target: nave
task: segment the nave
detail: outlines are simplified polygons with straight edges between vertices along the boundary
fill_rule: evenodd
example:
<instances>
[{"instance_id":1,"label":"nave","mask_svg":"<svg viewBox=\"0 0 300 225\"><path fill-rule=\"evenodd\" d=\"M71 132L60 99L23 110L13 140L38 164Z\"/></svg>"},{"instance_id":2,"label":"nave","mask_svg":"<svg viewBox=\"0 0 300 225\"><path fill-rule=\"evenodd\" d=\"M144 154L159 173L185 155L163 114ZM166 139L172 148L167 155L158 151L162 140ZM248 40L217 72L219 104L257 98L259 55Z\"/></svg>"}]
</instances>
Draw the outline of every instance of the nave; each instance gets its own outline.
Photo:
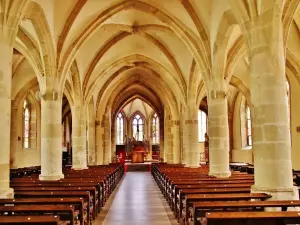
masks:
<instances>
[{"instance_id":1,"label":"nave","mask_svg":"<svg viewBox=\"0 0 300 225\"><path fill-rule=\"evenodd\" d=\"M94 225L167 225L176 225L178 224L168 206L150 172L126 172L118 188L116 188L115 192L107 204L108 207L105 207L96 220Z\"/></svg>"}]
</instances>

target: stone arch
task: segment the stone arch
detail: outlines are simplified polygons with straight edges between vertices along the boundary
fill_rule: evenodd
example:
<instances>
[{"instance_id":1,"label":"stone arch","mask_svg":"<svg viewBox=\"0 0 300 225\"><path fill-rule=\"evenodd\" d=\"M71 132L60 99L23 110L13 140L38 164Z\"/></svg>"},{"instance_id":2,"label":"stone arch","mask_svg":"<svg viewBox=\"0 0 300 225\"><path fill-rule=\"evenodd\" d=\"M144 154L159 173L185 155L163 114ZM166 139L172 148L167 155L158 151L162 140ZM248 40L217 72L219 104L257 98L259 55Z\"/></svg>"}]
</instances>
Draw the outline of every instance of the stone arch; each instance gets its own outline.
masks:
<instances>
[{"instance_id":1,"label":"stone arch","mask_svg":"<svg viewBox=\"0 0 300 225\"><path fill-rule=\"evenodd\" d=\"M24 45L25 45L31 56L34 61L34 65L38 68L39 74L37 75L41 75L45 74L45 70L40 54L39 50L36 44L32 39L26 30L25 30L20 27L18 30L17 36Z\"/></svg>"},{"instance_id":2,"label":"stone arch","mask_svg":"<svg viewBox=\"0 0 300 225\"><path fill-rule=\"evenodd\" d=\"M80 76L78 66L76 60L74 60L70 68L70 82L72 89L72 94L74 101L79 104L82 104L82 96L83 98L82 92Z\"/></svg>"},{"instance_id":3,"label":"stone arch","mask_svg":"<svg viewBox=\"0 0 300 225\"><path fill-rule=\"evenodd\" d=\"M11 125L11 141L10 145L11 151L10 158L11 168L19 168L36 165L40 165L40 161L41 131L41 107L39 102L35 94L37 90L39 90L37 79L35 78L26 84L18 93L15 98L12 102ZM30 112L30 118L29 123L30 127L29 132L29 144L28 148L24 149L24 110L23 106L25 98L29 104Z\"/></svg>"},{"instance_id":4,"label":"stone arch","mask_svg":"<svg viewBox=\"0 0 300 225\"><path fill-rule=\"evenodd\" d=\"M227 63L227 54L228 56L227 49L226 51L231 36L235 26L239 26L238 25L233 15L231 10L227 10L227 11L223 13L221 21L219 24L216 37L214 44L213 55L213 72L212 70L213 79L223 79L225 75L226 76L225 72Z\"/></svg>"},{"instance_id":5,"label":"stone arch","mask_svg":"<svg viewBox=\"0 0 300 225\"><path fill-rule=\"evenodd\" d=\"M55 77L56 73L54 69L55 61L55 46L48 22L45 15L43 8L36 2L31 1L28 5L25 12L25 18L30 20L35 29L36 32L38 37L41 48L42 53L41 54L43 55L42 59L44 66L45 74L42 74L42 76L46 76L47 79L51 77ZM44 92L46 87L42 86L41 88ZM46 82L42 85L47 85L48 82Z\"/></svg>"}]
</instances>

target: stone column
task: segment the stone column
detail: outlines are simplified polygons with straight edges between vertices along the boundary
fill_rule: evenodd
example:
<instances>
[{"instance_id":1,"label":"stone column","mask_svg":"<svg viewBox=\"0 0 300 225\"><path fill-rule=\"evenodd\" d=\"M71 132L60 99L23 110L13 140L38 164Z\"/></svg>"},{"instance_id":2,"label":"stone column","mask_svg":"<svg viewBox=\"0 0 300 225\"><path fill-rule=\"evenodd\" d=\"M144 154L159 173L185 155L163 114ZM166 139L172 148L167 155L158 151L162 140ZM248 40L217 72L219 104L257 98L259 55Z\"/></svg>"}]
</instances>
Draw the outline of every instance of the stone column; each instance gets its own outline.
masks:
<instances>
[{"instance_id":1,"label":"stone column","mask_svg":"<svg viewBox=\"0 0 300 225\"><path fill-rule=\"evenodd\" d=\"M111 153L112 159L114 159L116 155L116 131L117 133L116 124L114 120L111 124L112 125L111 128Z\"/></svg>"},{"instance_id":2,"label":"stone column","mask_svg":"<svg viewBox=\"0 0 300 225\"><path fill-rule=\"evenodd\" d=\"M95 138L95 133L96 131L95 126L95 122L94 120L90 120L88 124L88 165L97 165L96 147Z\"/></svg>"},{"instance_id":3,"label":"stone column","mask_svg":"<svg viewBox=\"0 0 300 225\"><path fill-rule=\"evenodd\" d=\"M11 131L10 150L10 168L17 168L15 160L16 160L16 152L18 145L20 145L21 140L19 140L18 135L18 117L19 113L18 108L15 103L15 100L12 100L11 123Z\"/></svg>"},{"instance_id":4,"label":"stone column","mask_svg":"<svg viewBox=\"0 0 300 225\"><path fill-rule=\"evenodd\" d=\"M103 165L104 163L104 145L103 134L104 130L102 126L101 127L101 122L98 120L95 121L96 127L96 159L97 159L96 164L99 165Z\"/></svg>"},{"instance_id":5,"label":"stone column","mask_svg":"<svg viewBox=\"0 0 300 225\"><path fill-rule=\"evenodd\" d=\"M86 136L86 114L84 109L83 106L77 105L71 107L72 115L72 160L73 164L72 168L78 170L87 168L87 163Z\"/></svg>"},{"instance_id":6,"label":"stone column","mask_svg":"<svg viewBox=\"0 0 300 225\"><path fill-rule=\"evenodd\" d=\"M7 198L14 198L14 191L9 187L10 165L10 151L11 119L11 93L12 71L12 56L13 50L12 46L2 42L0 42L0 50L1 54L0 61L0 108L1 106L0 115L0 125L1 129L0 136L1 145L0 156L0 199Z\"/></svg>"},{"instance_id":7,"label":"stone column","mask_svg":"<svg viewBox=\"0 0 300 225\"><path fill-rule=\"evenodd\" d=\"M103 124L103 131L104 133L102 134L104 159L104 164L107 165L110 163L111 163L112 156L111 145L111 119L110 112L107 112L103 117L102 126Z\"/></svg>"},{"instance_id":8,"label":"stone column","mask_svg":"<svg viewBox=\"0 0 300 225\"><path fill-rule=\"evenodd\" d=\"M200 148L198 140L198 111L196 105L190 104L186 109L185 113L183 133L184 153L185 151L184 161L187 167L199 167L200 159Z\"/></svg>"},{"instance_id":9,"label":"stone column","mask_svg":"<svg viewBox=\"0 0 300 225\"><path fill-rule=\"evenodd\" d=\"M165 159L168 164L173 164L173 145L172 141L173 139L171 131L172 122L171 119L171 115L169 113L165 113L166 117L165 120L164 132L165 142L164 140L166 155L166 159Z\"/></svg>"},{"instance_id":10,"label":"stone column","mask_svg":"<svg viewBox=\"0 0 300 225\"><path fill-rule=\"evenodd\" d=\"M228 116L228 108L227 99L225 95L225 92L221 91L222 92L217 92L212 95L216 96L210 96L208 103L208 125L209 147L209 175L220 177L228 177L232 174L229 169L229 139Z\"/></svg>"},{"instance_id":11,"label":"stone column","mask_svg":"<svg viewBox=\"0 0 300 225\"><path fill-rule=\"evenodd\" d=\"M164 113L164 115L160 115L159 118L159 129L160 145L160 158L164 159L163 160L163 162L166 162L166 155L165 148L164 137L165 133L164 135L165 117L164 119L165 115Z\"/></svg>"},{"instance_id":12,"label":"stone column","mask_svg":"<svg viewBox=\"0 0 300 225\"><path fill-rule=\"evenodd\" d=\"M40 180L58 180L64 177L62 173L62 128L61 124L62 116L62 102L58 100L52 100L52 93L44 96L41 100L41 174L39 177Z\"/></svg>"},{"instance_id":13,"label":"stone column","mask_svg":"<svg viewBox=\"0 0 300 225\"><path fill-rule=\"evenodd\" d=\"M256 19L257 23L250 24L249 37L251 59L250 63L251 73L250 79L251 83L251 99L253 138L253 145L255 172L255 184L252 188L252 192L260 192L271 193L274 199L294 199L298 198L298 189L293 187L291 152L290 129L288 114L288 101L286 92L285 55L283 38L281 14L281 8L274 5L268 6L272 9L266 12L273 16L264 16L264 14Z\"/></svg>"},{"instance_id":14,"label":"stone column","mask_svg":"<svg viewBox=\"0 0 300 225\"><path fill-rule=\"evenodd\" d=\"M180 121L176 120L173 120L172 123L171 133L172 133L173 156L173 163L176 164L180 163L180 130Z\"/></svg>"}]
</instances>

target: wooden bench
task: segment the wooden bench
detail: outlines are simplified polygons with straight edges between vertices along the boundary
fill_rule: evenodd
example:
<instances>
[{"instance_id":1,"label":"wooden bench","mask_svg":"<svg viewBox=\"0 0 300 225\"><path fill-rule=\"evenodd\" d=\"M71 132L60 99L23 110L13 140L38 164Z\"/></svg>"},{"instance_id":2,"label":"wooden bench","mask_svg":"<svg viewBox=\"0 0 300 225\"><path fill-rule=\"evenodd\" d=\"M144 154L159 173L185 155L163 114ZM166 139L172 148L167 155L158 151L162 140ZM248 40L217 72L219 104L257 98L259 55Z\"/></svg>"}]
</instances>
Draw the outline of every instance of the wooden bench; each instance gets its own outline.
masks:
<instances>
[{"instance_id":1,"label":"wooden bench","mask_svg":"<svg viewBox=\"0 0 300 225\"><path fill-rule=\"evenodd\" d=\"M200 224L199 221L203 221L203 217L204 218L206 213L209 212L218 211L216 212L223 211L263 211L268 207L272 207L281 208L282 211L286 211L288 207L299 207L300 205L300 201L298 200L295 200L291 201L259 201L261 202L255 201L248 201L226 202L219 201L215 202L204 202L198 203L198 202L193 204L193 217L194 225L196 225Z\"/></svg>"},{"instance_id":2,"label":"wooden bench","mask_svg":"<svg viewBox=\"0 0 300 225\"><path fill-rule=\"evenodd\" d=\"M91 200L90 204L93 205L94 209L92 212L93 218L94 219L96 218L98 210L99 211L100 211L99 209L100 205L99 207L98 194L97 196L95 187L69 187L71 186L65 187L43 187L39 186L37 187L14 187L14 191L37 191L41 192L45 191L49 192L50 191L82 191L82 190L90 192Z\"/></svg>"},{"instance_id":3,"label":"wooden bench","mask_svg":"<svg viewBox=\"0 0 300 225\"><path fill-rule=\"evenodd\" d=\"M10 185L14 189L18 187L45 187L43 188L50 187L78 187L83 189L81 190L85 190L85 187L94 187L96 188L96 192L98 192L98 198L100 202L100 207L104 206L104 203L108 196L106 196L102 187L98 182L83 182L79 183L75 182L54 182L40 181L32 182L34 181L30 181L26 182L20 182L22 183L15 182L11 182ZM100 209L99 207L99 211L100 213Z\"/></svg>"},{"instance_id":4,"label":"wooden bench","mask_svg":"<svg viewBox=\"0 0 300 225\"><path fill-rule=\"evenodd\" d=\"M265 200L271 197L272 196L267 194L261 193L255 193L251 194L247 193L236 193L232 194L190 194L185 196L185 199L183 203L183 207L180 213L182 221L183 220L187 224L192 215L193 209L193 203L198 202L219 201L239 201L260 200Z\"/></svg>"},{"instance_id":5,"label":"wooden bench","mask_svg":"<svg viewBox=\"0 0 300 225\"><path fill-rule=\"evenodd\" d=\"M85 213L87 213L87 223L89 224L92 218L91 213L93 209L90 203L91 201L90 195L89 192L83 191L41 191L43 192L35 191L15 191L14 196L15 194L15 198L59 198L74 197L78 197L83 199L84 204L84 208L86 208L89 210Z\"/></svg>"},{"instance_id":6,"label":"wooden bench","mask_svg":"<svg viewBox=\"0 0 300 225\"><path fill-rule=\"evenodd\" d=\"M206 215L206 221L202 224L213 225L283 225L300 224L300 212L207 212Z\"/></svg>"},{"instance_id":7,"label":"wooden bench","mask_svg":"<svg viewBox=\"0 0 300 225\"><path fill-rule=\"evenodd\" d=\"M215 194L238 193L250 193L251 191L250 187L246 188L218 188L210 189L212 188L193 189L180 189L179 194L176 196L174 205L176 206L175 213L176 218L178 218L178 220L181 216L180 212L182 211L183 205L183 200L184 200L186 195L191 194Z\"/></svg>"},{"instance_id":8,"label":"wooden bench","mask_svg":"<svg viewBox=\"0 0 300 225\"><path fill-rule=\"evenodd\" d=\"M50 213L54 215L58 215L60 216L60 220L69 222L69 224L73 225L74 223L74 207L71 205L55 205L57 206L51 205L20 205L16 206L0 206L0 214L3 216L11 216L13 217L17 215L24 215L28 216L37 214L41 214L42 215L46 213L48 214Z\"/></svg>"},{"instance_id":9,"label":"wooden bench","mask_svg":"<svg viewBox=\"0 0 300 225\"><path fill-rule=\"evenodd\" d=\"M78 216L82 224L90 224L92 219L95 219L97 214L110 194L121 179L124 173L124 166L120 164L113 164L106 166L94 166L84 170L74 170L69 167L64 167L63 172L66 178L56 181L40 181L39 176L40 168L33 168L33 170L26 168L14 170L14 176L12 176L10 185L15 191L15 195L16 199L11 200L11 203L8 199L5 203L0 200L0 206L4 206L8 204L12 207L21 207L25 206L32 207L38 205L41 207L46 206L64 206L65 204L58 200L60 199L68 201L68 206L72 205L79 212ZM80 202L71 202L66 199L74 199L74 197L82 201ZM25 197L27 201L24 200Z\"/></svg>"},{"instance_id":10,"label":"wooden bench","mask_svg":"<svg viewBox=\"0 0 300 225\"><path fill-rule=\"evenodd\" d=\"M40 216L35 215L31 215L29 216L0 216L0 224L11 225L19 225L23 224L30 225L65 225L68 223L61 221L59 216L44 216L46 215Z\"/></svg>"},{"instance_id":11,"label":"wooden bench","mask_svg":"<svg viewBox=\"0 0 300 225\"><path fill-rule=\"evenodd\" d=\"M12 205L10 206L21 205L72 205L74 206L75 214L75 224L78 219L80 222L80 224L84 224L84 221L87 221L87 210L85 205L84 207L83 199L81 198L18 198L16 199L0 199L0 205L3 206L7 206Z\"/></svg>"},{"instance_id":12,"label":"wooden bench","mask_svg":"<svg viewBox=\"0 0 300 225\"><path fill-rule=\"evenodd\" d=\"M206 184L182 185L175 185L171 193L172 196L171 197L175 203L175 201L176 197L181 189L211 189L228 188L252 188L250 187L254 184L246 184L242 183L244 184ZM175 205L172 209L174 210Z\"/></svg>"}]
</instances>

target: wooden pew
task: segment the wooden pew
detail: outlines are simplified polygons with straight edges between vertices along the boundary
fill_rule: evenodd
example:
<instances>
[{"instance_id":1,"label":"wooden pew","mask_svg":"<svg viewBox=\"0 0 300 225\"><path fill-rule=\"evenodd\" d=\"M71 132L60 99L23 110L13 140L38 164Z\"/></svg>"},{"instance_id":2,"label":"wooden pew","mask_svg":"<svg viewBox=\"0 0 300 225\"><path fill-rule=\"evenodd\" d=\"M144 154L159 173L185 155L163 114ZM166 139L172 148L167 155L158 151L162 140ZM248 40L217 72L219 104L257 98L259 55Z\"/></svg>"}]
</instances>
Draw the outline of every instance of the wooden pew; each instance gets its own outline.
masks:
<instances>
[{"instance_id":1,"label":"wooden pew","mask_svg":"<svg viewBox=\"0 0 300 225\"><path fill-rule=\"evenodd\" d=\"M183 202L185 198L186 195L191 194L215 194L238 193L250 193L251 191L250 187L246 187L248 188L216 188L212 189L210 188L194 189L180 189L179 193L175 199L176 199L175 203L174 203L176 208L175 211L175 216L179 221L179 217L180 219L182 215L181 214L183 207Z\"/></svg>"},{"instance_id":2,"label":"wooden pew","mask_svg":"<svg viewBox=\"0 0 300 225\"><path fill-rule=\"evenodd\" d=\"M246 225L244 224L251 225L281 225L300 224L300 212L210 212L206 214L206 220L205 224L210 225Z\"/></svg>"},{"instance_id":3,"label":"wooden pew","mask_svg":"<svg viewBox=\"0 0 300 225\"><path fill-rule=\"evenodd\" d=\"M11 182L10 185L14 189L18 187L45 187L43 188L50 187L75 187L82 188L82 190L86 190L83 188L88 187L94 187L96 188L96 192L98 192L98 199L100 202L100 204L99 204L101 207L104 206L104 203L107 197L105 194L103 189L101 185L97 182L83 182L79 183L75 182L54 182L48 181L50 182L44 181L40 181L32 182L34 181L29 181L27 182L20 182L22 183L15 182ZM97 212L100 212L100 208L99 206L99 211Z\"/></svg>"},{"instance_id":4,"label":"wooden pew","mask_svg":"<svg viewBox=\"0 0 300 225\"><path fill-rule=\"evenodd\" d=\"M41 205L19 205L17 206L0 206L0 214L3 216L11 216L13 217L17 215L24 215L28 216L37 214L37 213L42 215L46 213L48 214L50 213L54 215L59 215L61 220L63 221L67 221L72 225L74 224L74 209L72 205Z\"/></svg>"},{"instance_id":5,"label":"wooden pew","mask_svg":"<svg viewBox=\"0 0 300 225\"><path fill-rule=\"evenodd\" d=\"M200 225L199 221L200 221L204 222L206 213L209 212L218 211L242 211L240 210L247 211L263 211L268 207L274 207L281 208L282 211L286 211L288 207L299 207L300 205L300 201L298 200L294 200L292 201L248 201L228 202L224 202L220 201L214 202L204 202L198 203L198 202L193 204L193 219L194 225Z\"/></svg>"},{"instance_id":6,"label":"wooden pew","mask_svg":"<svg viewBox=\"0 0 300 225\"><path fill-rule=\"evenodd\" d=\"M0 224L11 225L22 225L20 224L31 225L67 225L67 223L63 221L61 221L59 216L44 216L46 215L40 216L35 215L32 215L28 216L0 216Z\"/></svg>"},{"instance_id":7,"label":"wooden pew","mask_svg":"<svg viewBox=\"0 0 300 225\"><path fill-rule=\"evenodd\" d=\"M46 192L53 191L82 191L82 190L91 192L90 193L91 199L92 200L90 204L93 205L94 209L92 212L93 219L95 219L100 206L99 207L98 196L96 195L96 191L95 187L54 187L43 187L39 186L37 187L14 187L14 191L37 191L41 192L46 191Z\"/></svg>"},{"instance_id":8,"label":"wooden pew","mask_svg":"<svg viewBox=\"0 0 300 225\"><path fill-rule=\"evenodd\" d=\"M57 198L76 197L83 198L84 204L84 208L86 204L87 206L86 208L88 209L87 214L87 223L89 224L92 218L91 213L93 209L90 203L91 202L90 193L85 191L38 191L15 191L14 196L15 194L15 198Z\"/></svg>"},{"instance_id":9,"label":"wooden pew","mask_svg":"<svg viewBox=\"0 0 300 225\"><path fill-rule=\"evenodd\" d=\"M70 166L63 169L65 175L65 179L57 181L40 181L37 172L30 172L30 174L26 168L16 171L21 174L21 175L11 179L11 185L15 190L15 197L25 197L31 200L26 203L22 202L17 199L11 201L16 201L14 205L17 206L30 206L34 204L29 202L37 202L37 204L42 206L47 204L56 205L64 205L59 202L56 204L51 200L54 199L58 200L56 197L63 199L69 199L73 197L77 197L82 198L83 202L80 208L82 213L78 213L81 215L85 214L84 210L88 209L86 223L91 223L91 219L90 210L93 214L92 215L95 220L97 212L100 212L100 207L103 206L105 201L121 179L124 173L124 166L120 164L106 166L96 166L80 171L70 169ZM0 199L0 206L6 204L2 204ZM88 204L88 208L84 206ZM81 223L85 222L84 219Z\"/></svg>"},{"instance_id":10,"label":"wooden pew","mask_svg":"<svg viewBox=\"0 0 300 225\"><path fill-rule=\"evenodd\" d=\"M200 184L180 185L176 185L173 187L172 194L171 198L172 198L175 203L176 197L181 189L203 189L203 188L207 189L211 188L209 189L229 188L249 188L254 184L250 183L252 184L245 183L240 184ZM174 207L171 209L174 210Z\"/></svg>"},{"instance_id":11,"label":"wooden pew","mask_svg":"<svg viewBox=\"0 0 300 225\"><path fill-rule=\"evenodd\" d=\"M190 211L192 212L194 210L189 210L191 209L189 208L193 206L193 203L197 202L218 201L237 201L262 200L260 201L265 200L271 197L272 196L267 194L261 193L252 193L254 194L248 193L236 193L232 194L190 194L185 196L185 198L182 211L181 212L182 217L181 218L187 225L189 220L191 216L191 215Z\"/></svg>"},{"instance_id":12,"label":"wooden pew","mask_svg":"<svg viewBox=\"0 0 300 225\"><path fill-rule=\"evenodd\" d=\"M82 198L18 198L16 199L0 199L0 206L6 206L13 205L11 206L20 205L72 205L74 206L75 214L75 224L78 219L80 222L80 224L84 224L84 221L87 221L87 206L84 206L84 203Z\"/></svg>"}]
</instances>

